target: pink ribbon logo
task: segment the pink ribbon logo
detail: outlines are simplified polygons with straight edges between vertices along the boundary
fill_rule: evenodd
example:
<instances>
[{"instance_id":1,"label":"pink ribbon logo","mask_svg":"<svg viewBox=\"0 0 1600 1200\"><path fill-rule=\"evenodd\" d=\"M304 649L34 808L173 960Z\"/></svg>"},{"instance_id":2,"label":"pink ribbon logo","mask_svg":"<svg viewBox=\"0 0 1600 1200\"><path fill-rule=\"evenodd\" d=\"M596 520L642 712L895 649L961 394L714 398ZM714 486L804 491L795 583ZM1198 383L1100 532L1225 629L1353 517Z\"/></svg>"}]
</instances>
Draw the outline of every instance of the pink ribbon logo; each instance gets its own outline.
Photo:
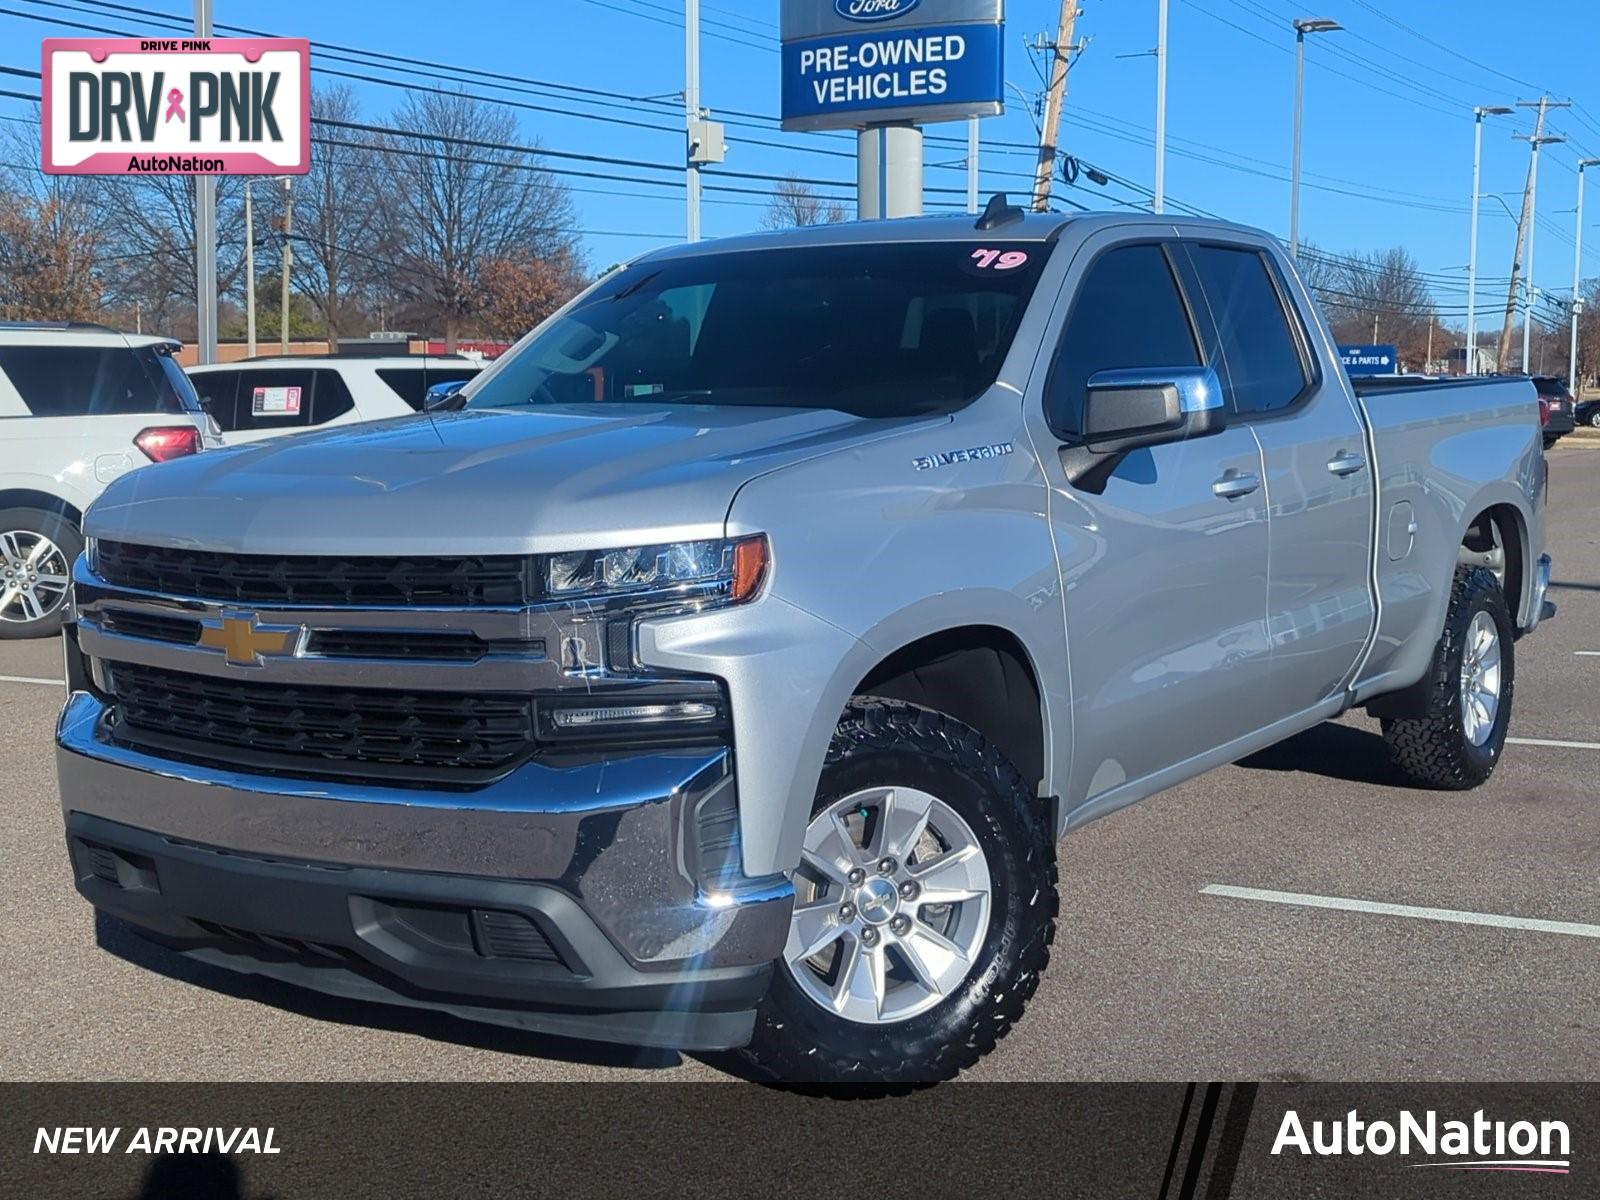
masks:
<instances>
[{"instance_id":1,"label":"pink ribbon logo","mask_svg":"<svg viewBox=\"0 0 1600 1200\"><path fill-rule=\"evenodd\" d=\"M169 105L163 122L169 122L175 117L181 121L187 120L182 106L183 94L179 88L173 88L168 95Z\"/></svg>"}]
</instances>

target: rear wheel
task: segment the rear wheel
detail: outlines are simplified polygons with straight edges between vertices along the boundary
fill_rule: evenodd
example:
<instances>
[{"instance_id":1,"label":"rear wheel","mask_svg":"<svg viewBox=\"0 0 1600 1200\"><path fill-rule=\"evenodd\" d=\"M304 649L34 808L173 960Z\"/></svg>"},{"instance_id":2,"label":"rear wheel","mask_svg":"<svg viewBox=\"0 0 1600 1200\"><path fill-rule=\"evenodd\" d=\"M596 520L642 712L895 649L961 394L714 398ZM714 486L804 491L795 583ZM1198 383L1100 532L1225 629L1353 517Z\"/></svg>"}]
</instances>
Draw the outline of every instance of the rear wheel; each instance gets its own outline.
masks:
<instances>
[{"instance_id":1,"label":"rear wheel","mask_svg":"<svg viewBox=\"0 0 1600 1200\"><path fill-rule=\"evenodd\" d=\"M1425 715L1384 720L1382 729L1392 762L1417 784L1436 789L1463 790L1478 786L1490 777L1501 755L1511 715L1515 669L1513 639L1514 627L1507 601L1498 581L1487 568L1457 568L1445 627L1430 668Z\"/></svg>"},{"instance_id":2,"label":"rear wheel","mask_svg":"<svg viewBox=\"0 0 1600 1200\"><path fill-rule=\"evenodd\" d=\"M1588 416L1587 422L1591 427L1600 428L1600 407L1596 407Z\"/></svg>"},{"instance_id":3,"label":"rear wheel","mask_svg":"<svg viewBox=\"0 0 1600 1200\"><path fill-rule=\"evenodd\" d=\"M82 539L75 527L58 515L31 508L0 509L0 640L49 636L59 632L70 589L71 566L82 549Z\"/></svg>"},{"instance_id":4,"label":"rear wheel","mask_svg":"<svg viewBox=\"0 0 1600 1200\"><path fill-rule=\"evenodd\" d=\"M788 941L745 1056L767 1077L788 1083L914 1085L950 1078L988 1052L1020 1016L1048 960L1058 902L1053 850L1039 804L1011 764L975 730L937 712L894 701L861 698L849 705L832 742L796 877L796 907Z\"/></svg>"}]
</instances>

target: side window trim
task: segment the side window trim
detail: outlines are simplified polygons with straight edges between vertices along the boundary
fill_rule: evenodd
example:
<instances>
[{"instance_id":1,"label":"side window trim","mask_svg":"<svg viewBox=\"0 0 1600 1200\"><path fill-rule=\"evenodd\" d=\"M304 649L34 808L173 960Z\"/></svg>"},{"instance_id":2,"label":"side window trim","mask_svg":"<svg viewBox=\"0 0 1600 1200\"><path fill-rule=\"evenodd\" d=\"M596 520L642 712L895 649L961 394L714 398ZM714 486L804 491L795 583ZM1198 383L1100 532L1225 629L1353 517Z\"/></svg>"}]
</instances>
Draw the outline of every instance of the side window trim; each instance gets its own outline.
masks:
<instances>
[{"instance_id":1,"label":"side window trim","mask_svg":"<svg viewBox=\"0 0 1600 1200\"><path fill-rule=\"evenodd\" d=\"M1295 414L1322 388L1323 376L1320 361L1312 351L1304 318L1289 292L1275 256L1260 245L1211 237L1186 239L1184 258L1194 286L1205 300L1205 308L1210 318L1209 327L1220 363L1219 374L1222 378L1230 417L1248 423L1277 420ZM1225 349L1197 268L1188 252L1201 246L1252 254L1261 262L1283 315L1300 365L1304 384L1289 403L1274 409L1243 412L1238 409Z\"/></svg>"},{"instance_id":2,"label":"side window trim","mask_svg":"<svg viewBox=\"0 0 1600 1200\"><path fill-rule=\"evenodd\" d=\"M1040 400L1041 413L1052 436L1067 444L1082 437L1079 433L1065 433L1052 423L1049 405L1067 336L1080 305L1082 285L1105 258L1118 251L1152 245L1161 251L1186 318L1197 358L1204 363L1206 356L1206 347L1201 335L1198 313L1185 287L1175 254L1179 242L1176 238L1144 235L1135 235L1096 249L1082 271L1077 274L1073 286L1075 290L1056 335Z\"/></svg>"}]
</instances>

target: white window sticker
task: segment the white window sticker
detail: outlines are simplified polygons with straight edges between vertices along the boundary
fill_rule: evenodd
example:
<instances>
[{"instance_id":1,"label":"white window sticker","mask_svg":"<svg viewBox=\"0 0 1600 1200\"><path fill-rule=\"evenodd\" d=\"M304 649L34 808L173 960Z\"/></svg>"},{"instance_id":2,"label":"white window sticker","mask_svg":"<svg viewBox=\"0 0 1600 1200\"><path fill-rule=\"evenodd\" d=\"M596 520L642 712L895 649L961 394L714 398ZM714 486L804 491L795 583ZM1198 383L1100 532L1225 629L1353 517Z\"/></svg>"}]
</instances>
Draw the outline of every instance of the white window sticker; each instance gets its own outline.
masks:
<instances>
[{"instance_id":1,"label":"white window sticker","mask_svg":"<svg viewBox=\"0 0 1600 1200\"><path fill-rule=\"evenodd\" d=\"M302 388L297 386L285 387L258 387L253 390L252 413L256 416L295 416L300 413Z\"/></svg>"}]
</instances>

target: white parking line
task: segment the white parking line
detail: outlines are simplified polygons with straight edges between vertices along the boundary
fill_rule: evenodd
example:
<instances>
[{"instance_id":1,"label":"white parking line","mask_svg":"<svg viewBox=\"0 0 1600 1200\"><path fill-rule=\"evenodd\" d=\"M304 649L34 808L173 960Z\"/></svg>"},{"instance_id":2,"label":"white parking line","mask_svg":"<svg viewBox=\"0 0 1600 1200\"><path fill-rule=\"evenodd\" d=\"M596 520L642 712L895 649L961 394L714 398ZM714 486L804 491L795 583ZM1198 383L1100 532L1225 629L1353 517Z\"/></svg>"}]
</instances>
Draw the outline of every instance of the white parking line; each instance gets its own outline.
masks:
<instances>
[{"instance_id":1,"label":"white parking line","mask_svg":"<svg viewBox=\"0 0 1600 1200\"><path fill-rule=\"evenodd\" d=\"M1576 651L1575 654L1582 657L1600 657L1600 651Z\"/></svg>"},{"instance_id":2,"label":"white parking line","mask_svg":"<svg viewBox=\"0 0 1600 1200\"><path fill-rule=\"evenodd\" d=\"M1600 925L1509 916L1276 891L1211 884L1201 888L1201 894L1293 906L1332 909L1443 922L1559 934L1600 939Z\"/></svg>"},{"instance_id":3,"label":"white parking line","mask_svg":"<svg viewBox=\"0 0 1600 1200\"><path fill-rule=\"evenodd\" d=\"M1532 738L1508 738L1506 740L1508 744L1590 750L1600 750L1600 743Z\"/></svg>"},{"instance_id":4,"label":"white parking line","mask_svg":"<svg viewBox=\"0 0 1600 1200\"><path fill-rule=\"evenodd\" d=\"M44 685L59 687L65 686L65 680L7 675L0 675L0 683L10 683Z\"/></svg>"}]
</instances>

